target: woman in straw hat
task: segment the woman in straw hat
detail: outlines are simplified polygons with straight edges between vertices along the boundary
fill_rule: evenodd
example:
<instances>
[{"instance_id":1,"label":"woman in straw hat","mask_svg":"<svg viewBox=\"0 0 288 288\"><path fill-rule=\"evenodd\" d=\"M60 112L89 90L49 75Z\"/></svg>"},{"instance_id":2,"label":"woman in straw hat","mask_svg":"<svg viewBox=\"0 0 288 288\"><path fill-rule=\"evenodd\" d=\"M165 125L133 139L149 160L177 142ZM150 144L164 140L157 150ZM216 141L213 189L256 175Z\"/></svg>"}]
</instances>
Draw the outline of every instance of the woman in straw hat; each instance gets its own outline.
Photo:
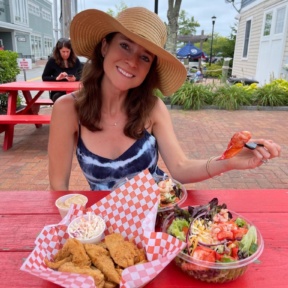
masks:
<instances>
[{"instance_id":1,"label":"woman in straw hat","mask_svg":"<svg viewBox=\"0 0 288 288\"><path fill-rule=\"evenodd\" d=\"M93 9L83 11L76 15L71 23L70 34L72 45L76 54L88 58L82 73L80 91L60 97L53 107L48 148L49 158L49 173L51 190L68 190L73 156L75 146L78 160L92 190L109 190L121 179L149 168L151 175L164 175L157 165L158 157L158 148L171 176L182 183L187 183L201 181L232 169L251 169L261 165L263 160L279 156L281 148L272 141L262 140L257 142L266 145L253 150L244 149L238 155L228 160L216 161L217 157L206 160L190 160L184 155L174 132L169 112L163 102L152 94L157 87L164 95L170 95L182 85L186 78L186 70L182 63L163 48L166 41L166 29L164 24L156 14L144 8L134 7L122 11L116 19L101 11Z\"/></svg>"}]
</instances>

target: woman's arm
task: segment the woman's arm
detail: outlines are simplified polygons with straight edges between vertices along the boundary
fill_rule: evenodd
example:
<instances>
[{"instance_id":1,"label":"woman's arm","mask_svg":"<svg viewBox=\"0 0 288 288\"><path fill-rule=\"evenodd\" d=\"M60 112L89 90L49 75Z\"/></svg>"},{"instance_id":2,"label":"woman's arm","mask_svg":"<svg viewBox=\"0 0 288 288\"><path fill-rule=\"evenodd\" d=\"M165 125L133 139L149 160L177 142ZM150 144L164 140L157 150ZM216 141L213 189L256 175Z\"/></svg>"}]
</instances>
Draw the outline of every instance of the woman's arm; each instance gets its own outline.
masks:
<instances>
[{"instance_id":1,"label":"woman's arm","mask_svg":"<svg viewBox=\"0 0 288 288\"><path fill-rule=\"evenodd\" d=\"M49 59L46 64L42 74L42 80L45 81L56 81L56 79L59 73L57 72L56 71L56 66L54 65L57 65L54 59L55 58L49 58Z\"/></svg>"},{"instance_id":2,"label":"woman's arm","mask_svg":"<svg viewBox=\"0 0 288 288\"><path fill-rule=\"evenodd\" d=\"M238 154L234 157L230 159L217 161L218 157L203 160L195 159L188 159L184 153L175 134L169 112L164 103L159 99L152 113L153 129L152 131L157 140L159 147L159 151L164 162L173 178L184 184L189 183L198 182L215 176L227 171L235 169L241 170L244 169L252 169L260 166L263 164L262 159L270 159L280 155L280 146L269 140L259 139L256 141L259 143L264 144L265 147L260 147L252 151L245 148ZM197 147L195 147L195 151L197 151ZM223 151L219 151L220 155Z\"/></svg>"},{"instance_id":3,"label":"woman's arm","mask_svg":"<svg viewBox=\"0 0 288 288\"><path fill-rule=\"evenodd\" d=\"M57 190L61 191L69 189L69 181L71 172L71 168L75 144L77 138L78 124L77 115L74 106L75 99L69 94L59 98L55 103L53 107L50 129L48 147L50 189L53 191Z\"/></svg>"},{"instance_id":4,"label":"woman's arm","mask_svg":"<svg viewBox=\"0 0 288 288\"><path fill-rule=\"evenodd\" d=\"M75 73L72 73L75 75L76 79L76 81L79 81L81 77L83 66L84 64L80 62L79 58L77 58L75 66Z\"/></svg>"}]
</instances>

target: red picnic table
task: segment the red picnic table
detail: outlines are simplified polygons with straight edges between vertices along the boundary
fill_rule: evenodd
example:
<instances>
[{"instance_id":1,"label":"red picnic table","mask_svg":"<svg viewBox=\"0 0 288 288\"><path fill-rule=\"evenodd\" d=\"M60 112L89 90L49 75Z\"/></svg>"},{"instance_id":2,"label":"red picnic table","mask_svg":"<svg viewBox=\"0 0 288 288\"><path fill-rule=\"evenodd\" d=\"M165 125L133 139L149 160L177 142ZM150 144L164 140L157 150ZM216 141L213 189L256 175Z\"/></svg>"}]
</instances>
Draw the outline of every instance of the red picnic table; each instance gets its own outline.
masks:
<instances>
[{"instance_id":1,"label":"red picnic table","mask_svg":"<svg viewBox=\"0 0 288 288\"><path fill-rule=\"evenodd\" d=\"M250 265L245 274L233 281L222 284L212 284L196 280L184 273L172 262L145 287L154 288L163 287L174 288L187 287L244 288L287 287L288 279L288 208L288 190L257 190L189 190L187 199L182 206L207 204L212 198L217 197L220 203L226 203L229 209L238 213L252 222L260 231L264 239L264 250L257 262ZM60 287L55 284L41 279L26 272L20 271L21 266L33 249L35 239L44 226L61 222L61 218L57 209L54 204L57 198L68 193L80 193L88 197L88 207L106 196L110 192L98 191L71 191L61 192L39 191L0 191L0 232L0 288L13 287Z\"/></svg>"},{"instance_id":2,"label":"red picnic table","mask_svg":"<svg viewBox=\"0 0 288 288\"><path fill-rule=\"evenodd\" d=\"M54 105L51 99L39 99L44 91L65 91L69 93L79 89L80 82L62 82L57 81L51 82L30 82L20 81L18 82L14 82L2 84L0 86L0 93L8 93L7 111L6 115L0 115L0 133L5 132L3 147L3 150L7 150L12 147L14 134L14 125L19 124L35 124L38 129L43 124L50 124L51 115L38 115L40 105ZM21 111L16 111L17 101L17 97L20 91L22 91L24 97L26 106ZM34 97L32 96L31 91L38 91Z\"/></svg>"}]
</instances>

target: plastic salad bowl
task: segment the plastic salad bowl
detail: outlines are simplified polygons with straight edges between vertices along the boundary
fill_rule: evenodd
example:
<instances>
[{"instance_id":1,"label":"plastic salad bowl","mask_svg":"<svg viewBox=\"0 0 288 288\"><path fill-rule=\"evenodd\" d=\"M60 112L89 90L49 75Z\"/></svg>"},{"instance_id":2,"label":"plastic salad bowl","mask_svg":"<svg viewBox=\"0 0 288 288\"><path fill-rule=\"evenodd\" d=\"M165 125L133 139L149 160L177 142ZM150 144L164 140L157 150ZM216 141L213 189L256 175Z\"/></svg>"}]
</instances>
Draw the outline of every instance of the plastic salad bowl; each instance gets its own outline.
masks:
<instances>
[{"instance_id":1,"label":"plastic salad bowl","mask_svg":"<svg viewBox=\"0 0 288 288\"><path fill-rule=\"evenodd\" d=\"M210 239L207 233L206 220L203 220L205 214L201 213L193 218L185 229L183 219L173 212L166 218L163 224L162 231L172 235L182 240L187 243L186 248L177 255L174 260L176 264L182 271L198 280L213 283L222 283L234 280L244 274L250 264L257 260L263 252L264 246L264 242L261 234L257 228L249 221L240 215L232 211L227 211L231 218L222 227L227 227L231 224L231 229L228 234L226 228L221 231L221 224L215 224L213 219L208 226L213 222L211 230L213 235ZM241 222L243 226L240 228L235 224ZM188 207L184 207L181 211L188 211ZM176 223L178 227L176 230ZM179 228L178 232L175 231ZM175 220L178 222L172 222Z\"/></svg>"}]
</instances>

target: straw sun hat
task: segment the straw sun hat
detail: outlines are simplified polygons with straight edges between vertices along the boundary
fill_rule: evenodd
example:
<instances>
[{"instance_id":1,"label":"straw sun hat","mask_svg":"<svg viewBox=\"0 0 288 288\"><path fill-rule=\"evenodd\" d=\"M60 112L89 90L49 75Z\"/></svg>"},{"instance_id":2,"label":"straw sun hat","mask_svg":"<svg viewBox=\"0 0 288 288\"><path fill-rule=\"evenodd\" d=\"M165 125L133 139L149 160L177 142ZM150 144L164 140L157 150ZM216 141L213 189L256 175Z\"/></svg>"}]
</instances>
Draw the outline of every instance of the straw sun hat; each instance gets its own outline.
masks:
<instances>
[{"instance_id":1,"label":"straw sun hat","mask_svg":"<svg viewBox=\"0 0 288 288\"><path fill-rule=\"evenodd\" d=\"M159 88L163 95L168 96L174 92L182 85L186 78L187 72L183 64L175 57L163 48L165 44L167 35L165 24L162 21L156 14L143 7L134 7L123 10L115 19L101 10L91 9L85 10L75 15L71 23L70 30L70 36L73 49L77 55L86 57L90 60L95 47L107 34L114 32L120 32L131 40L157 56L157 72L159 75Z\"/></svg>"}]
</instances>

